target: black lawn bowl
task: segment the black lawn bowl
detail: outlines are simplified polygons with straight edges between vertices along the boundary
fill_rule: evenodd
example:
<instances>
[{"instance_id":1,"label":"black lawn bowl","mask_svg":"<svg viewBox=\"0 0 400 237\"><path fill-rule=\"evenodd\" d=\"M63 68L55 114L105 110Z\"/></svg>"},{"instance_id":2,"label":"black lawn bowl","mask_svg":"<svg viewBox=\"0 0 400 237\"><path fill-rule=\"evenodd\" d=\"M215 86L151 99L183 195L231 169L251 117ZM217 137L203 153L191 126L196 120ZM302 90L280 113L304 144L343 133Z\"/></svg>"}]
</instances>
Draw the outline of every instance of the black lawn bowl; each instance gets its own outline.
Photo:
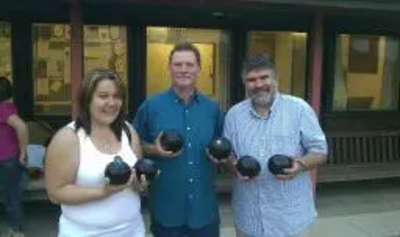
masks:
<instances>
[{"instance_id":1,"label":"black lawn bowl","mask_svg":"<svg viewBox=\"0 0 400 237\"><path fill-rule=\"evenodd\" d=\"M291 157L284 155L283 155L278 154L271 157L268 162L268 168L271 173L275 175L284 174L285 174L284 169L291 168L293 164L293 160Z\"/></svg>"},{"instance_id":2,"label":"black lawn bowl","mask_svg":"<svg viewBox=\"0 0 400 237\"><path fill-rule=\"evenodd\" d=\"M119 185L126 184L129 180L132 173L132 171L128 164L125 163L120 156L116 156L112 162L107 165L105 172L105 177L109 180L109 184L112 185Z\"/></svg>"},{"instance_id":3,"label":"black lawn bowl","mask_svg":"<svg viewBox=\"0 0 400 237\"><path fill-rule=\"evenodd\" d=\"M174 153L182 149L184 142L184 140L180 133L176 130L172 130L171 128L171 130L167 130L163 132L160 138L160 144L163 150L164 149L166 151L170 151Z\"/></svg>"},{"instance_id":4,"label":"black lawn bowl","mask_svg":"<svg viewBox=\"0 0 400 237\"><path fill-rule=\"evenodd\" d=\"M149 159L141 159L137 161L134 167L136 172L136 176L138 180L140 180L142 175L145 175L147 181L150 182L154 180L157 176L159 172L159 170L153 161Z\"/></svg>"},{"instance_id":5,"label":"black lawn bowl","mask_svg":"<svg viewBox=\"0 0 400 237\"><path fill-rule=\"evenodd\" d=\"M257 159L251 156L246 155L241 157L240 157L237 163L236 167L241 176L246 177L253 178L259 175L259 174L261 170L261 166Z\"/></svg>"},{"instance_id":6,"label":"black lawn bowl","mask_svg":"<svg viewBox=\"0 0 400 237\"><path fill-rule=\"evenodd\" d=\"M209 147L209 151L211 155L215 158L219 160L227 159L231 153L232 147L231 143L227 138L221 137L222 138L218 138L212 141Z\"/></svg>"}]
</instances>

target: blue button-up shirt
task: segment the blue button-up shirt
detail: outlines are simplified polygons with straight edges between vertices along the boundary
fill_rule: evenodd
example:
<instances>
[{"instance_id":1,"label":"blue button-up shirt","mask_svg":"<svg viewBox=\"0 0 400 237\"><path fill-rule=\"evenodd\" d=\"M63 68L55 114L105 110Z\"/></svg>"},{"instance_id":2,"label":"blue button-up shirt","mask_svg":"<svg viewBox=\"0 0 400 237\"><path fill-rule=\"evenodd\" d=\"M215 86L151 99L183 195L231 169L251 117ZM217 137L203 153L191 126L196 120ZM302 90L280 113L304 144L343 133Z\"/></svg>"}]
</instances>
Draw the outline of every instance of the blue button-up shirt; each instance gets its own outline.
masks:
<instances>
[{"instance_id":1,"label":"blue button-up shirt","mask_svg":"<svg viewBox=\"0 0 400 237\"><path fill-rule=\"evenodd\" d=\"M274 175L270 173L267 167L267 163L270 157L275 154L281 154L293 157L300 157L307 153L312 152L323 154L327 154L327 146L325 136L320 126L317 118L311 107L303 100L292 96L278 94L271 108L269 116L264 118L257 115L253 108L250 99L246 100L232 107L225 117L224 136L231 140L237 157L248 155L255 157L260 162L262 169L261 174L253 180L247 182L234 179L233 202L233 208L235 221L240 229L250 237L289 237L298 234L310 225L317 216L314 203L312 183L308 172L301 173L291 180L284 181L276 179Z\"/></svg>"},{"instance_id":2,"label":"blue button-up shirt","mask_svg":"<svg viewBox=\"0 0 400 237\"><path fill-rule=\"evenodd\" d=\"M151 157L161 169L160 176L152 183L150 191L150 211L154 220L164 226L179 226L186 225L192 228L199 228L219 220L217 196L215 190L216 169L206 156L205 149L212 139L222 134L222 127L223 115L217 103L199 93L195 94L187 105L175 92L172 88L145 101L138 110L134 121L134 125L140 137L147 142L153 143L159 133L167 129L176 129L182 134L185 140L183 152L178 157L168 158Z\"/></svg>"}]
</instances>

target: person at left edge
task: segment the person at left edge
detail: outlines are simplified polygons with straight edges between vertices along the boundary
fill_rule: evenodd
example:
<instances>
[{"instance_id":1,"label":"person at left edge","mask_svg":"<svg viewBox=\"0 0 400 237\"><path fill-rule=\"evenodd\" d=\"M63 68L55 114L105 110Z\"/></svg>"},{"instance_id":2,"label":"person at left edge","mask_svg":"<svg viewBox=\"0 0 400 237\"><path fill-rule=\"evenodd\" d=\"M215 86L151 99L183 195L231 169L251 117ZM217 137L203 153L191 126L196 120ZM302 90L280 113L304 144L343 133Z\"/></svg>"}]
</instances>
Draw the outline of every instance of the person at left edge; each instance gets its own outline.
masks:
<instances>
[{"instance_id":1,"label":"person at left edge","mask_svg":"<svg viewBox=\"0 0 400 237\"><path fill-rule=\"evenodd\" d=\"M0 77L0 199L2 200L5 207L6 219L10 227L9 234L10 237L25 237L25 220L23 208L21 201L22 190L20 190L20 183L23 176L23 168L26 164L26 149L29 138L29 133L27 124L19 115L16 107L13 102L13 87L11 81L5 77Z\"/></svg>"}]
</instances>

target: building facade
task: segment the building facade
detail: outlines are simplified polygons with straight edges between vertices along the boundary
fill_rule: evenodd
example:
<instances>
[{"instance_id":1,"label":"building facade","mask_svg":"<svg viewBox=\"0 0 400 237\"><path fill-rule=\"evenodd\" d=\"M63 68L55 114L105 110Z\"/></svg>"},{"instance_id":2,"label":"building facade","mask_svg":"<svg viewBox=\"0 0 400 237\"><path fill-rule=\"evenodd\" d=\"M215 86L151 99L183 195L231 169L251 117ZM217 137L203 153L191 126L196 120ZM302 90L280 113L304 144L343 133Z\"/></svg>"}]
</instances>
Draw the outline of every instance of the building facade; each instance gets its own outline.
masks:
<instances>
[{"instance_id":1,"label":"building facade","mask_svg":"<svg viewBox=\"0 0 400 237\"><path fill-rule=\"evenodd\" d=\"M70 121L76 107L74 100L80 80L87 71L95 67L107 67L116 70L129 87L128 117L132 118L142 100L170 86L167 71L167 54L176 42L189 41L197 45L202 55L202 72L198 86L206 94L218 101L225 110L245 97L240 75L241 64L247 53L266 52L274 57L279 77L280 90L306 99L319 115L328 138L330 151L329 162L318 171L317 182L356 180L400 176L400 29L397 25L400 9L400 4L395 1L361 1L321 0L317 1L269 0L252 1L248 0L186 0L143 1L137 0L3 0L0 4L0 75L8 76L15 85L15 102L23 118L30 122L32 142L43 142L50 133Z\"/></svg>"}]
</instances>

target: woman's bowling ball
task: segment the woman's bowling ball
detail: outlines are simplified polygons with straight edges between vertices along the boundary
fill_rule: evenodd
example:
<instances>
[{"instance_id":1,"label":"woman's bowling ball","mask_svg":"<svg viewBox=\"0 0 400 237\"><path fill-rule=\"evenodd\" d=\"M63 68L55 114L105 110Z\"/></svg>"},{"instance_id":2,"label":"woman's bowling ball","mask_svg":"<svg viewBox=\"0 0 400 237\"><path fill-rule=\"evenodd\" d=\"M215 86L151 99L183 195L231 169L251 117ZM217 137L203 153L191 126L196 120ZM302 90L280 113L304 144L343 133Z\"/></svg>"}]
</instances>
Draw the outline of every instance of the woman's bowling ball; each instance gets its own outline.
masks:
<instances>
[{"instance_id":1,"label":"woman's bowling ball","mask_svg":"<svg viewBox=\"0 0 400 237\"><path fill-rule=\"evenodd\" d=\"M293 164L293 158L289 157L289 156L277 154L277 155L272 156L268 161L268 168L271 173L275 175L284 174L285 174L284 169L289 168L291 168Z\"/></svg>"},{"instance_id":2,"label":"woman's bowling ball","mask_svg":"<svg viewBox=\"0 0 400 237\"><path fill-rule=\"evenodd\" d=\"M215 158L219 160L225 159L228 158L231 153L232 147L231 143L230 142L227 138L221 137L222 138L218 138L212 141L209 147L209 153Z\"/></svg>"},{"instance_id":3,"label":"woman's bowling ball","mask_svg":"<svg viewBox=\"0 0 400 237\"><path fill-rule=\"evenodd\" d=\"M241 176L246 177L253 178L259 175L259 174L261 170L261 166L257 159L251 156L247 155L240 157L236 165L236 167Z\"/></svg>"},{"instance_id":4,"label":"woman's bowling ball","mask_svg":"<svg viewBox=\"0 0 400 237\"><path fill-rule=\"evenodd\" d=\"M143 175L145 175L147 181L151 182L157 176L159 172L159 170L153 161L149 159L139 159L136 163L134 167L136 172L136 176L139 181L141 179L139 178Z\"/></svg>"},{"instance_id":5,"label":"woman's bowling ball","mask_svg":"<svg viewBox=\"0 0 400 237\"><path fill-rule=\"evenodd\" d=\"M162 134L160 138L160 144L163 150L168 151L170 151L174 153L182 149L184 142L184 140L180 133L176 130L170 129L172 130L167 130L162 132Z\"/></svg>"},{"instance_id":6,"label":"woman's bowling ball","mask_svg":"<svg viewBox=\"0 0 400 237\"><path fill-rule=\"evenodd\" d=\"M105 177L109 180L109 184L112 185L119 185L126 184L129 180L132 173L132 171L128 164L125 163L120 156L115 156L114 160L110 163L107 166L105 172Z\"/></svg>"}]
</instances>

